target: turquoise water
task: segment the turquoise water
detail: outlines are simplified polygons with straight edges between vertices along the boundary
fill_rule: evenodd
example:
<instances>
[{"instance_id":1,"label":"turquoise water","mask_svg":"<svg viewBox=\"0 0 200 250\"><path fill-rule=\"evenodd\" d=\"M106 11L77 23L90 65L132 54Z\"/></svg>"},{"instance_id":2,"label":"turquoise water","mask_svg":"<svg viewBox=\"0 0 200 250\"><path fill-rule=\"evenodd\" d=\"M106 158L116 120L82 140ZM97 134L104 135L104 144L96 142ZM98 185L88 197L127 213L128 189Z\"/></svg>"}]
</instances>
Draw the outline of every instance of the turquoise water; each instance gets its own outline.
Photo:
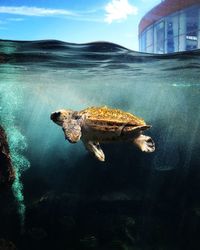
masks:
<instances>
[{"instance_id":1,"label":"turquoise water","mask_svg":"<svg viewBox=\"0 0 200 250\"><path fill-rule=\"evenodd\" d=\"M2 237L13 241L20 249L27 249L27 241L23 238L26 236L32 244L28 249L64 249L144 249L197 249L198 238L196 232L200 225L198 210L200 206L199 193L199 150L200 94L199 51L164 55L151 55L130 51L120 46L108 43L96 43L80 45L63 43L56 41L26 42L0 41L0 123L6 130L10 147L12 160L16 170L17 177L13 186L13 199L17 200L17 205L6 217L18 210L20 225L23 229L22 236L18 235L18 229L14 227L6 236L2 227L0 231ZM52 123L50 116L51 112L63 108L81 110L90 106L100 106L102 105L122 109L144 118L153 127L144 134L151 135L156 144L156 151L150 155L138 151L132 144L114 144L102 145L106 158L105 163L98 162L85 149L82 143L72 144L65 141L61 128ZM4 226L12 227L12 221Z\"/></svg>"}]
</instances>

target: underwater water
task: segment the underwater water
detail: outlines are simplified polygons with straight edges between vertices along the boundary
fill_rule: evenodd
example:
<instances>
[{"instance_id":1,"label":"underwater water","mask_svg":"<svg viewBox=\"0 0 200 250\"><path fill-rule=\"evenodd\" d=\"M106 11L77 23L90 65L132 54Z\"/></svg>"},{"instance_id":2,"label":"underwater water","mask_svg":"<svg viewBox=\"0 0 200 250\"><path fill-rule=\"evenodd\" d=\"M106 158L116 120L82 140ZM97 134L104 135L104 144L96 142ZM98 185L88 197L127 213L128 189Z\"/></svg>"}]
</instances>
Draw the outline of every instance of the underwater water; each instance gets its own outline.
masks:
<instances>
[{"instance_id":1,"label":"underwater water","mask_svg":"<svg viewBox=\"0 0 200 250\"><path fill-rule=\"evenodd\" d=\"M78 45L56 41L44 41L22 42L0 40L0 125L6 130L16 177L12 190L0 192L0 245L12 243L12 249L37 249L99 249L158 250L199 249L200 242L198 233L200 229L200 142L199 138L200 120L200 50L164 55L153 55L131 51L116 44L101 42ZM86 151L81 141L74 145L65 141L62 129L50 120L51 112L63 108L79 111L90 106L106 106L130 112L145 119L153 127L144 133L153 137L157 148L153 154L142 153L130 143L116 143L102 145L106 158L106 162L100 162Z\"/></svg>"}]
</instances>

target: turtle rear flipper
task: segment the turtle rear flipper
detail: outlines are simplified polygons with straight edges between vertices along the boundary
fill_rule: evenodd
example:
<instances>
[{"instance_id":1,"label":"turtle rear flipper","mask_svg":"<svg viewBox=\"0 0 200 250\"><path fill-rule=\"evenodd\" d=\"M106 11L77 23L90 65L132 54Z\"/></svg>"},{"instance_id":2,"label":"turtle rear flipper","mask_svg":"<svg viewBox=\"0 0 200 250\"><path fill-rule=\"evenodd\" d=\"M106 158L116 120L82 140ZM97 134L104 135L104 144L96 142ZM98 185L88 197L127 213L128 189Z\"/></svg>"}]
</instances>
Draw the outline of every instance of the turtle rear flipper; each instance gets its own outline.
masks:
<instances>
[{"instance_id":1,"label":"turtle rear flipper","mask_svg":"<svg viewBox=\"0 0 200 250\"><path fill-rule=\"evenodd\" d=\"M99 161L105 161L105 156L103 150L101 148L99 143L97 142L87 141L83 141L85 146L87 150L93 154Z\"/></svg>"},{"instance_id":2,"label":"turtle rear flipper","mask_svg":"<svg viewBox=\"0 0 200 250\"><path fill-rule=\"evenodd\" d=\"M133 141L135 145L141 149L141 151L145 152L150 153L155 151L155 144L152 138L148 136L142 135L142 134L137 137L138 138L133 139L135 140Z\"/></svg>"}]
</instances>

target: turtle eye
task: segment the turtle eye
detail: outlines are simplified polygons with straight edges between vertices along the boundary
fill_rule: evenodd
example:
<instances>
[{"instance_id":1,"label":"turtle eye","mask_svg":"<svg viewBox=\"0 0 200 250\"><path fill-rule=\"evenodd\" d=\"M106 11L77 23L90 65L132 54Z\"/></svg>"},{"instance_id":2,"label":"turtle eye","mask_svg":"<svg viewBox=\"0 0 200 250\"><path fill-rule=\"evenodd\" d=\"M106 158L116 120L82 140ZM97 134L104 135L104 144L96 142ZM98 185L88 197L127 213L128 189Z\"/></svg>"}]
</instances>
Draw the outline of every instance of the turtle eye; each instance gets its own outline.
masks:
<instances>
[{"instance_id":1,"label":"turtle eye","mask_svg":"<svg viewBox=\"0 0 200 250\"><path fill-rule=\"evenodd\" d=\"M81 116L76 112L74 112L73 117L72 115L73 119L77 120L81 118Z\"/></svg>"},{"instance_id":2,"label":"turtle eye","mask_svg":"<svg viewBox=\"0 0 200 250\"><path fill-rule=\"evenodd\" d=\"M77 115L73 118L76 120L80 119L82 117L79 115Z\"/></svg>"}]
</instances>

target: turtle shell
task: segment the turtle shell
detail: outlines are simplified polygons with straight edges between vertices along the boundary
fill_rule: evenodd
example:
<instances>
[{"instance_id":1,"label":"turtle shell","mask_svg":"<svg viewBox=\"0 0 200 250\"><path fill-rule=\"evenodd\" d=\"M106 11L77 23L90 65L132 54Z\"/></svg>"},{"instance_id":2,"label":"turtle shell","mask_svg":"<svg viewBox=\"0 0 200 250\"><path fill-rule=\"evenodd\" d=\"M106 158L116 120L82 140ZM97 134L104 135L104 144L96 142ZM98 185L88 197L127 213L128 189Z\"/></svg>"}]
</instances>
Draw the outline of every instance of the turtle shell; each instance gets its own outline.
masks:
<instances>
[{"instance_id":1,"label":"turtle shell","mask_svg":"<svg viewBox=\"0 0 200 250\"><path fill-rule=\"evenodd\" d=\"M121 131L128 132L132 131L136 129L143 130L150 128L150 126L146 124L144 120L130 113L122 111L123 110L109 108L106 106L102 106L104 107L91 107L84 110L80 111L80 114L85 114L86 116L86 125L95 130L102 131L112 131L114 132L119 130Z\"/></svg>"}]
</instances>

